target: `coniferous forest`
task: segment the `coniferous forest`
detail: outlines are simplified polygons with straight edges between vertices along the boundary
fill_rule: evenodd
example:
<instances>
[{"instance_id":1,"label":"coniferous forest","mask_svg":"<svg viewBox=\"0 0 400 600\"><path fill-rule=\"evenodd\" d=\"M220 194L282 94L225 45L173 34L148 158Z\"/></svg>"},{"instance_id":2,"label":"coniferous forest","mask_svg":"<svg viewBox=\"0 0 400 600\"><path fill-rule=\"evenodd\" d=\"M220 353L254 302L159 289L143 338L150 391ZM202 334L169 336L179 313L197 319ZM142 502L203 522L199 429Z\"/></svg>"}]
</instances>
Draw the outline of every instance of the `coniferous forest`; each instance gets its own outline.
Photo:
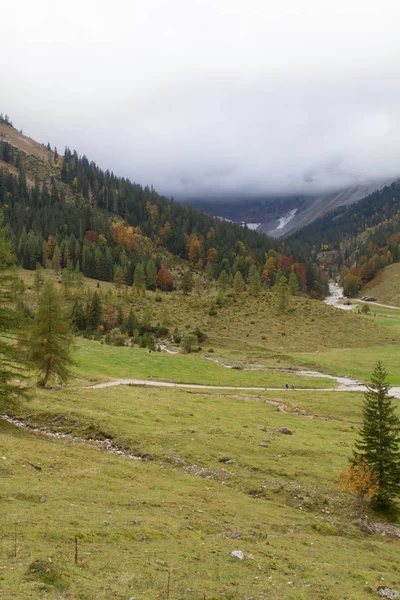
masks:
<instances>
[{"instance_id":1,"label":"coniferous forest","mask_svg":"<svg viewBox=\"0 0 400 600\"><path fill-rule=\"evenodd\" d=\"M288 277L293 271L303 292L321 298L327 289L319 268L311 259L311 253L300 243L293 244L277 241L243 227L212 217L187 204L181 204L158 194L152 187L145 187L101 169L87 158L67 148L62 157L48 145L48 161L25 153L0 138L0 200L5 224L9 226L18 263L27 269L35 270L37 265L83 272L84 276L105 281L119 280L121 284L132 285L136 277L144 276L148 289L171 289L175 282L162 270L166 256L172 256L188 262L192 269L205 272L209 278L218 279L224 271L231 280L238 271L247 281L251 267L255 267L265 286L272 286L279 271Z\"/></svg>"}]
</instances>

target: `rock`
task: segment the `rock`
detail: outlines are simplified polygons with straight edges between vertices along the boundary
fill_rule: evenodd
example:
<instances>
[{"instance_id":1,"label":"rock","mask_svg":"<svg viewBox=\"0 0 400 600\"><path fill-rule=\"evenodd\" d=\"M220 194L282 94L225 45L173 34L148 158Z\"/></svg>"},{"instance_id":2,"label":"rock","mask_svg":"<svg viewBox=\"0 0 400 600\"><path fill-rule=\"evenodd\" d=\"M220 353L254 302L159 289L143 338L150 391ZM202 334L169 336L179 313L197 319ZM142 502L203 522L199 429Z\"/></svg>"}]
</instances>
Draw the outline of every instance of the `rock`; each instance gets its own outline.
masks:
<instances>
[{"instance_id":1,"label":"rock","mask_svg":"<svg viewBox=\"0 0 400 600\"><path fill-rule=\"evenodd\" d=\"M243 552L239 550L236 550L231 552L230 556L239 560L244 560L244 554Z\"/></svg>"},{"instance_id":2,"label":"rock","mask_svg":"<svg viewBox=\"0 0 400 600\"><path fill-rule=\"evenodd\" d=\"M387 587L381 587L379 588L378 589L378 595L382 597L387 598L391 600L395 600L399 598L400 598L400 597L399 593L395 590Z\"/></svg>"},{"instance_id":3,"label":"rock","mask_svg":"<svg viewBox=\"0 0 400 600\"><path fill-rule=\"evenodd\" d=\"M262 426L258 428L260 429L258 430L265 432L267 431L267 427L266 426Z\"/></svg>"},{"instance_id":4,"label":"rock","mask_svg":"<svg viewBox=\"0 0 400 600\"><path fill-rule=\"evenodd\" d=\"M216 428L215 431L215 433L222 433L222 429L218 428Z\"/></svg>"},{"instance_id":5,"label":"rock","mask_svg":"<svg viewBox=\"0 0 400 600\"><path fill-rule=\"evenodd\" d=\"M279 426L276 431L279 433L288 435L292 435L294 433L291 430L284 426Z\"/></svg>"},{"instance_id":6,"label":"rock","mask_svg":"<svg viewBox=\"0 0 400 600\"><path fill-rule=\"evenodd\" d=\"M40 503L44 503L46 501L46 497L44 496L43 495L40 499Z\"/></svg>"},{"instance_id":7,"label":"rock","mask_svg":"<svg viewBox=\"0 0 400 600\"><path fill-rule=\"evenodd\" d=\"M230 537L233 539L240 539L242 538L242 534L238 532L233 532L235 533L232 533Z\"/></svg>"},{"instance_id":8,"label":"rock","mask_svg":"<svg viewBox=\"0 0 400 600\"><path fill-rule=\"evenodd\" d=\"M249 558L247 559L254 560L254 555L253 554L249 554L248 557Z\"/></svg>"}]
</instances>

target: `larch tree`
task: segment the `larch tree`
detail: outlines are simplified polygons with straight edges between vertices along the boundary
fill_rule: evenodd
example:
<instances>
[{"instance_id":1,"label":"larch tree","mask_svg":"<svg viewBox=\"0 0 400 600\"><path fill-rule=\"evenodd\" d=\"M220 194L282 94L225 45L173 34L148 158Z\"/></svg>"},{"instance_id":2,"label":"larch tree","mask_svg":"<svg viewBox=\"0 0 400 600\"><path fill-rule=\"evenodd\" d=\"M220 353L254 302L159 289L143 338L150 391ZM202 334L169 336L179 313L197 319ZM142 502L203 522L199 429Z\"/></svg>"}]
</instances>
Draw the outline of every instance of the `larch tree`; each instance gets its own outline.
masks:
<instances>
[{"instance_id":1,"label":"larch tree","mask_svg":"<svg viewBox=\"0 0 400 600\"><path fill-rule=\"evenodd\" d=\"M38 385L45 387L49 380L57 378L64 382L70 377L70 368L73 363L71 356L72 338L70 324L65 312L60 295L51 282L47 281L44 285L38 303L38 307L30 337L29 354L30 363L39 376Z\"/></svg>"},{"instance_id":2,"label":"larch tree","mask_svg":"<svg viewBox=\"0 0 400 600\"><path fill-rule=\"evenodd\" d=\"M233 288L234 292L236 295L240 295L245 289L245 284L244 280L240 271L236 271L233 281Z\"/></svg>"},{"instance_id":3,"label":"larch tree","mask_svg":"<svg viewBox=\"0 0 400 600\"><path fill-rule=\"evenodd\" d=\"M389 504L395 498L400 495L400 422L395 412L396 408L389 393L390 385L387 381L387 372L378 360L373 372L367 391L364 395L363 412L363 422L359 438L356 443L355 459L360 457L366 460L371 468L375 471L377 478L377 489L372 502L379 508Z\"/></svg>"},{"instance_id":4,"label":"larch tree","mask_svg":"<svg viewBox=\"0 0 400 600\"><path fill-rule=\"evenodd\" d=\"M249 291L250 295L257 296L260 294L261 288L261 281L259 273L255 265L254 264L250 267L248 279L249 287Z\"/></svg>"},{"instance_id":5,"label":"larch tree","mask_svg":"<svg viewBox=\"0 0 400 600\"><path fill-rule=\"evenodd\" d=\"M146 278L145 271L144 267L142 263L139 263L136 267L134 273L134 282L133 284L137 291L142 292L146 291Z\"/></svg>"},{"instance_id":6,"label":"larch tree","mask_svg":"<svg viewBox=\"0 0 400 600\"><path fill-rule=\"evenodd\" d=\"M300 290L299 285L298 279L296 274L293 270L290 274L288 283L290 295L295 296L299 295Z\"/></svg>"}]
</instances>

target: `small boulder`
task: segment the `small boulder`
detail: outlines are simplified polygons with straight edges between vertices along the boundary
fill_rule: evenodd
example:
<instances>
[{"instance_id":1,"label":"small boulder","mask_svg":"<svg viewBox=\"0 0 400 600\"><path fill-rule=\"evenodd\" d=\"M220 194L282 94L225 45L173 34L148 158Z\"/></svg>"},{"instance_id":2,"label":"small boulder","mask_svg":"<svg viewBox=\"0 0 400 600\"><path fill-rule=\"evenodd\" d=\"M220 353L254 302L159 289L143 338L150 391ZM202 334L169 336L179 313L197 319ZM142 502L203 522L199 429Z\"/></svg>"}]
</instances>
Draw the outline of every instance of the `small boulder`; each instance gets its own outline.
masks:
<instances>
[{"instance_id":1,"label":"small boulder","mask_svg":"<svg viewBox=\"0 0 400 600\"><path fill-rule=\"evenodd\" d=\"M294 432L284 426L279 426L276 431L279 433L288 435L292 435L293 433Z\"/></svg>"},{"instance_id":2,"label":"small boulder","mask_svg":"<svg viewBox=\"0 0 400 600\"><path fill-rule=\"evenodd\" d=\"M244 554L243 552L239 550L236 550L231 552L230 556L239 560L244 560Z\"/></svg>"},{"instance_id":3,"label":"small boulder","mask_svg":"<svg viewBox=\"0 0 400 600\"><path fill-rule=\"evenodd\" d=\"M399 593L395 590L387 587L382 587L378 588L378 595L381 597L387 598L390 600L395 600L400 598L400 597Z\"/></svg>"}]
</instances>

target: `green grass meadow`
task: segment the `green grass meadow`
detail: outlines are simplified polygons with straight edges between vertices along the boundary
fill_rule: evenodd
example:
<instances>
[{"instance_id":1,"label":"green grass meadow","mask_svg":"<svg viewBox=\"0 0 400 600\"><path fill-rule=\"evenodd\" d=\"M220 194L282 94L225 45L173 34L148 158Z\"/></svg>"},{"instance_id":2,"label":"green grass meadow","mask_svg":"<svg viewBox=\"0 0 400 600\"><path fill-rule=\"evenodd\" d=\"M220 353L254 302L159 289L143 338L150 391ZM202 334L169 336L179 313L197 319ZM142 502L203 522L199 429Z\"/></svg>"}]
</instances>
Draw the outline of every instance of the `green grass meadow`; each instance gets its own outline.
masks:
<instances>
[{"instance_id":1,"label":"green grass meadow","mask_svg":"<svg viewBox=\"0 0 400 600\"><path fill-rule=\"evenodd\" d=\"M221 394L123 386L98 390L45 390L20 408L16 414L34 426L71 433L82 441L49 439L0 422L2 484L0 496L4 509L1 525L1 598L80 598L166 598L168 576L170 580L169 598L287 598L362 599L384 579L392 586L400 577L400 564L397 545L388 538L364 534L353 524L358 515L354 500L338 491L338 475L346 466L359 425L361 394L307 391L262 393L263 399L287 402L289 410L316 414L314 418L294 413L285 414L256 397L252 400ZM139 461L108 453L85 440L108 436L118 446L147 458ZM243 550L244 562L230 557L232 550ZM276 430L281 424L289 428L294 435L279 434ZM32 572L28 567L37 561L44 569ZM74 563L76 537L78 537L78 564ZM17 534L17 558L14 557L15 530ZM27 461L42 467L36 471Z\"/></svg>"},{"instance_id":2,"label":"green grass meadow","mask_svg":"<svg viewBox=\"0 0 400 600\"><path fill-rule=\"evenodd\" d=\"M114 347L83 338L76 339L74 377L65 385L43 390L32 386L30 398L8 408L8 413L30 426L25 430L0 419L0 598L8 600L359 600L376 597L380 584L400 590L400 561L398 540L390 535L367 534L358 526L359 510L355 497L340 491L339 476L348 464L361 425L362 393L329 391L336 383L330 379L299 376L294 368L310 368L367 381L378 358L386 365L391 383L399 384L400 315L376 308L376 315L350 314L301 297L293 300L289 313L277 316L270 295L232 299L210 316L215 297L184 297L182 293L162 294L162 302L155 302L154 295L117 297L110 284L101 284L100 290L105 307L120 302L140 316L150 303L155 324L159 321L163 307L169 310L172 328L183 334L198 327L209 335L199 355L171 355L128 347ZM211 386L278 388L274 391L164 388L128 386L88 389L92 384L120 379L155 380ZM22 272L26 285L25 300L34 311L33 274ZM98 287L90 281L81 293L83 302ZM207 354L238 368L232 370L205 358ZM369 520L388 523L368 507ZM243 562L230 556L233 550L243 551ZM296 390L283 390L285 383L295 384ZM277 432L280 426L290 429L291 435Z\"/></svg>"}]
</instances>

